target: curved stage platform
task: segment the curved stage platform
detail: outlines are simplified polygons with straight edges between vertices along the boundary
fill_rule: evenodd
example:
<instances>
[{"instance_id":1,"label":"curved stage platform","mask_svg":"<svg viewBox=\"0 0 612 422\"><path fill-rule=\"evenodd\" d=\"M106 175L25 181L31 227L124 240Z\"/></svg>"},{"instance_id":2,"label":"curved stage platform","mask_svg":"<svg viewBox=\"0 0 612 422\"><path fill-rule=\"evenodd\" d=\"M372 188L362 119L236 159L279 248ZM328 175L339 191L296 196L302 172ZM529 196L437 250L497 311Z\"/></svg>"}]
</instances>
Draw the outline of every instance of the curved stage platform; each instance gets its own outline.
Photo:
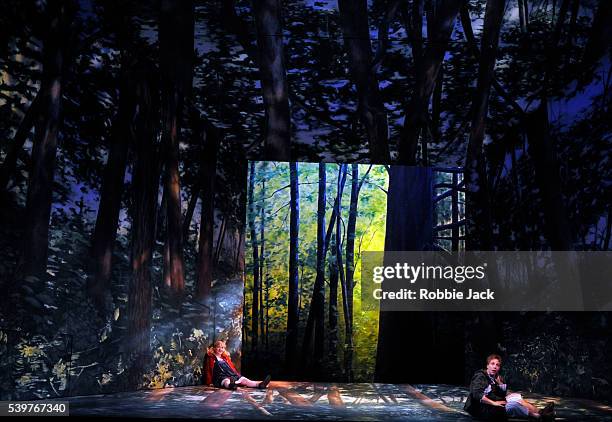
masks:
<instances>
[{"instance_id":1,"label":"curved stage platform","mask_svg":"<svg viewBox=\"0 0 612 422\"><path fill-rule=\"evenodd\" d=\"M205 386L183 387L68 398L71 415L221 419L291 419L348 420L371 421L377 420L452 421L471 421L470 417L462 409L467 393L467 388L444 385L371 384L365 383L343 384L273 381L267 390L240 388L235 391L223 390ZM556 404L558 420L600 421L605 420L612 421L612 406L594 401L523 394L540 407L553 400Z\"/></svg>"}]
</instances>

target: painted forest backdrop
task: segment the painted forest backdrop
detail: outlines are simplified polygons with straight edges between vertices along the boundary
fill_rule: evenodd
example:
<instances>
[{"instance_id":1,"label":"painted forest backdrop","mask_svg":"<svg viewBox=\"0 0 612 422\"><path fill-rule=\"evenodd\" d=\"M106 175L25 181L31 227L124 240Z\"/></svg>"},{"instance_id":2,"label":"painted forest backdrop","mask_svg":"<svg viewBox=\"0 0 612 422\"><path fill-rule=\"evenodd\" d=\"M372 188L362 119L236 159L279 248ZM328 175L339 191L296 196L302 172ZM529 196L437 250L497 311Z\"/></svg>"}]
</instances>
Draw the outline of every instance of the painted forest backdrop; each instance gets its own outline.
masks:
<instances>
[{"instance_id":1,"label":"painted forest backdrop","mask_svg":"<svg viewBox=\"0 0 612 422\"><path fill-rule=\"evenodd\" d=\"M5 0L0 18L0 201L0 391L3 399L50 397L199 383L203 348L216 338L227 338L236 362L267 338L280 366L297 364L312 291L302 291L302 307L292 307L286 318L299 330L279 334L283 310L271 310L270 331L246 332L247 342L242 344L244 306L254 316L248 277L246 303L243 297L247 233L268 225L246 221L249 170L246 160L356 162L388 165L371 167L366 180L379 185L388 173L386 199L366 181L362 186L363 210L379 210L386 201L385 236L374 235L388 249L420 249L436 240L448 247L488 250L570 249L609 250L611 228L610 55L611 9L605 0L257 0L179 1ZM338 365L322 366L345 380L371 376L378 381L459 383L493 349L505 354L515 387L563 395L610 398L612 326L609 313L458 315L453 314L383 315L379 318L377 343L354 347L353 365L347 365L344 345L338 349ZM434 175L427 165L459 168L465 205L465 228L453 226L443 233L435 231L432 210ZM315 190L306 190L311 196L307 249L289 255L285 281L307 276L306 288L316 281L315 229L312 224ZM290 230L264 242L262 281L281 266L265 251L293 239ZM339 170L347 173L343 201L349 201L354 167L326 166L330 202ZM355 313L353 332L360 345L376 330L374 320ZM308 362L321 354L321 307L317 307L312 344ZM338 305L338 342L346 339L345 311ZM430 370L432 363L449 355L448 370ZM462 245L447 243L451 231L460 231ZM266 181L269 193L289 173ZM312 168L302 176L318 185L318 173ZM282 224L263 214L272 232ZM246 359L244 369L255 376L258 369ZM259 198L264 186L258 182L251 195ZM282 306L281 296L272 296L272 305ZM360 181L370 167L359 165ZM271 161L264 173L275 171ZM295 304L294 290L286 295Z\"/></svg>"}]
</instances>

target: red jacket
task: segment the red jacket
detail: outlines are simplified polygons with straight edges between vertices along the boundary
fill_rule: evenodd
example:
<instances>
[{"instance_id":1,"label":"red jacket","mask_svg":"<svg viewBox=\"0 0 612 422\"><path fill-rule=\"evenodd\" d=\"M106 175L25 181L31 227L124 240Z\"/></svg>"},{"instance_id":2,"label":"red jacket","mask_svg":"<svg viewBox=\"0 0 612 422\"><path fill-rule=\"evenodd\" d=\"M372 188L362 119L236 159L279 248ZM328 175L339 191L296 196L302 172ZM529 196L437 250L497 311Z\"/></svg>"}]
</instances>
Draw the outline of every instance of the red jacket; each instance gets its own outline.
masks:
<instances>
[{"instance_id":1,"label":"red jacket","mask_svg":"<svg viewBox=\"0 0 612 422\"><path fill-rule=\"evenodd\" d=\"M204 375L205 385L209 385L213 384L213 373L214 365L216 360L216 356L214 355L213 348L209 347L206 354L204 361ZM226 352L221 356L236 373L238 372L232 362L230 355Z\"/></svg>"}]
</instances>

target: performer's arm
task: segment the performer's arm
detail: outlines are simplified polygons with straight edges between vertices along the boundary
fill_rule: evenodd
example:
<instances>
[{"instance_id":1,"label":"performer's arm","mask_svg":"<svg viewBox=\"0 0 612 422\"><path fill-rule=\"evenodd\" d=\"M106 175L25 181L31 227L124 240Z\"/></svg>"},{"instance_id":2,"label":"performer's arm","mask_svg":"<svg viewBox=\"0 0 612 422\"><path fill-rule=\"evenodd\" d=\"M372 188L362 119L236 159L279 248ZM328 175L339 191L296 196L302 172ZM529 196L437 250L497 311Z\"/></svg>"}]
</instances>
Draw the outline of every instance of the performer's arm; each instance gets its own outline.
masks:
<instances>
[{"instance_id":1,"label":"performer's arm","mask_svg":"<svg viewBox=\"0 0 612 422\"><path fill-rule=\"evenodd\" d=\"M477 373L473 378L470 387L470 393L473 400L477 400L485 404L496 406L504 406L506 401L494 401L488 398L487 395L491 391L491 387L488 382L485 376L481 373Z\"/></svg>"},{"instance_id":2,"label":"performer's arm","mask_svg":"<svg viewBox=\"0 0 612 422\"><path fill-rule=\"evenodd\" d=\"M502 390L507 392L507 385L504 381L502 377L499 375L498 375L495 380L499 388L503 389Z\"/></svg>"},{"instance_id":3,"label":"performer's arm","mask_svg":"<svg viewBox=\"0 0 612 422\"><path fill-rule=\"evenodd\" d=\"M485 395L481 398L481 402L489 405L503 407L506 405L506 401L495 401L490 399Z\"/></svg>"}]
</instances>

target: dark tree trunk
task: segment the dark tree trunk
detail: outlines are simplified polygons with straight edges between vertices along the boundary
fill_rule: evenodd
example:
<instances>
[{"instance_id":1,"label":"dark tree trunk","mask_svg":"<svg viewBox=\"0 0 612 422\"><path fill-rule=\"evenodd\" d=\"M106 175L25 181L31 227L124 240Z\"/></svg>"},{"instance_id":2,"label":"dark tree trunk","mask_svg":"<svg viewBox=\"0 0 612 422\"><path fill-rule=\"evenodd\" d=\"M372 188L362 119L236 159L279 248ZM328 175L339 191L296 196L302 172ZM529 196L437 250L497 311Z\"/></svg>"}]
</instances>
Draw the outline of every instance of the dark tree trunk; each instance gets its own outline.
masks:
<instances>
[{"instance_id":1,"label":"dark tree trunk","mask_svg":"<svg viewBox=\"0 0 612 422\"><path fill-rule=\"evenodd\" d=\"M52 200L53 181L56 156L58 130L61 123L62 77L65 54L64 49L66 45L64 41L68 26L68 4L57 0L51 0L47 2L46 18L48 22L47 34L43 46L43 61L42 78L40 91L41 99L40 112L35 124L35 134L32 149L32 166L30 170L24 224L23 253L21 257L18 274L22 276L34 275L41 278L45 275L48 255L48 234Z\"/></svg>"},{"instance_id":2,"label":"dark tree trunk","mask_svg":"<svg viewBox=\"0 0 612 422\"><path fill-rule=\"evenodd\" d=\"M265 189L265 175L267 168L267 162L261 162L261 173L264 177L262 180L261 195L260 224L260 277L259 300L260 304L259 309L259 319L261 336L263 341L265 330L264 321L264 283L266 282L264 269L265 263L265 204L266 189Z\"/></svg>"},{"instance_id":3,"label":"dark tree trunk","mask_svg":"<svg viewBox=\"0 0 612 422\"><path fill-rule=\"evenodd\" d=\"M419 312L380 312L375 377L375 381L392 383L425 382L434 379L436 357L441 355L442 351L435 349L434 336L434 323L431 313ZM391 166L389 172L389 186L387 198L387 215L385 241L385 251L419 251L429 249L433 241L432 201L433 187L432 169L419 167ZM414 342L415 347L405 347L407 339Z\"/></svg>"},{"instance_id":4,"label":"dark tree trunk","mask_svg":"<svg viewBox=\"0 0 612 422\"><path fill-rule=\"evenodd\" d=\"M453 0L439 0L434 9L436 19L432 19L433 27L427 34L430 34L427 46L424 51L422 57L415 55L416 71L416 84L414 93L406 110L403 128L400 134L398 162L412 165L416 164L419 133L427 128L429 103L447 47L448 41L452 33L461 2ZM413 18L413 22L417 22L418 18ZM420 29L414 28L415 33ZM414 52L418 54L419 48ZM417 39L413 44L418 44Z\"/></svg>"},{"instance_id":5,"label":"dark tree trunk","mask_svg":"<svg viewBox=\"0 0 612 422\"><path fill-rule=\"evenodd\" d=\"M290 146L290 110L288 94L288 87L283 49L283 43L281 13L282 8L280 0L258 0L253 2L253 9L257 31L258 59L265 115L264 156L268 159L289 161L291 155Z\"/></svg>"},{"instance_id":6,"label":"dark tree trunk","mask_svg":"<svg viewBox=\"0 0 612 422\"><path fill-rule=\"evenodd\" d=\"M351 192L349 210L349 216L347 225L346 242L346 293L348 308L347 316L345 320L346 339L345 364L345 373L347 378L347 382L352 382L353 377L352 373L353 349L353 301L354 279L355 264L354 263L354 251L358 201L360 187L358 165L353 163L351 176L352 174Z\"/></svg>"},{"instance_id":7,"label":"dark tree trunk","mask_svg":"<svg viewBox=\"0 0 612 422\"><path fill-rule=\"evenodd\" d=\"M311 369L305 364L310 352L310 348L313 332L315 330L315 353L323 353L324 343L324 310L325 306L324 302L325 294L324 275L323 273L320 280L315 279L315 285L317 286L313 291L313 295L306 325L302 350L303 370ZM329 223L324 237L323 252L322 256L323 264L328 251L333 230L336 226L336 221L338 209L338 203L339 197L336 195ZM346 180L346 171L340 181L340 185L343 190ZM315 319L316 323L317 331L315 328ZM317 296L316 291L321 296Z\"/></svg>"},{"instance_id":8,"label":"dark tree trunk","mask_svg":"<svg viewBox=\"0 0 612 422\"><path fill-rule=\"evenodd\" d=\"M202 156L200 174L200 183L202 187L199 246L198 247L196 300L207 300L210 296L212 290L213 272L214 264L213 260L214 218L214 213L215 205L214 201L217 157L217 153L219 142L219 134L217 129L211 125L206 125L204 134L206 138L202 148Z\"/></svg>"},{"instance_id":9,"label":"dark tree trunk","mask_svg":"<svg viewBox=\"0 0 612 422\"><path fill-rule=\"evenodd\" d=\"M387 115L380 95L377 78L371 69L372 58L366 0L339 0L338 3L344 37L345 48L349 52L351 76L356 87L359 101L358 111L361 122L365 128L369 144L371 161L381 163L387 163L390 157L388 142L388 124Z\"/></svg>"},{"instance_id":10,"label":"dark tree trunk","mask_svg":"<svg viewBox=\"0 0 612 422\"><path fill-rule=\"evenodd\" d=\"M163 284L166 288L171 289L172 285L171 265L170 254L170 249L168 240L166 238L166 242L164 243L163 256L163 261L164 265L163 270ZM167 218L165 221L166 231L167 229ZM167 204L167 195L166 200L164 204Z\"/></svg>"},{"instance_id":11,"label":"dark tree trunk","mask_svg":"<svg viewBox=\"0 0 612 422\"><path fill-rule=\"evenodd\" d=\"M119 97L119 106L116 120L114 124L109 154L105 169L100 200L100 206L97 216L92 242L92 273L88 281L88 290L99 312L103 313L107 295L110 293L110 284L112 265L112 258L118 223L124 186L124 181L129 143L133 142L132 135L132 120L137 111L135 84L136 84L131 55L127 49L123 51L124 56L122 66Z\"/></svg>"},{"instance_id":12,"label":"dark tree trunk","mask_svg":"<svg viewBox=\"0 0 612 422\"><path fill-rule=\"evenodd\" d=\"M320 362L324 354L324 323L325 283L325 260L326 256L325 241L326 234L325 229L326 195L326 163L319 163L318 205L317 206L317 256L316 269L317 271L311 304L311 311L314 316L315 335L314 348L314 362Z\"/></svg>"},{"instance_id":13,"label":"dark tree trunk","mask_svg":"<svg viewBox=\"0 0 612 422\"><path fill-rule=\"evenodd\" d=\"M572 0L570 20L569 35L569 39L567 43L572 44L574 40L575 34L576 25L579 11L580 4L580 0Z\"/></svg>"},{"instance_id":14,"label":"dark tree trunk","mask_svg":"<svg viewBox=\"0 0 612 422\"><path fill-rule=\"evenodd\" d=\"M245 235L241 225L237 230L236 234L238 238L238 246L236 249L236 253L234 259L234 269L235 273L240 273L244 272L245 264L243 249L244 247Z\"/></svg>"},{"instance_id":15,"label":"dark tree trunk","mask_svg":"<svg viewBox=\"0 0 612 422\"><path fill-rule=\"evenodd\" d=\"M587 76L591 74L590 69L609 49L610 41L612 38L612 26L610 23L612 20L612 9L606 0L599 0L597 8L592 22L589 36L582 60L581 68Z\"/></svg>"},{"instance_id":16,"label":"dark tree trunk","mask_svg":"<svg viewBox=\"0 0 612 422\"><path fill-rule=\"evenodd\" d=\"M562 0L557 20L555 24L554 32L553 36L554 44L558 43L561 37L561 33L563 24L564 24L566 15L569 9L570 0Z\"/></svg>"},{"instance_id":17,"label":"dark tree trunk","mask_svg":"<svg viewBox=\"0 0 612 422\"><path fill-rule=\"evenodd\" d=\"M438 73L438 77L434 88L432 102L431 131L431 136L433 137L433 141L438 142L440 139L440 119L443 88L444 70L444 66L442 65ZM429 162L427 151L425 151L424 156L425 165L427 166ZM427 149L427 142L424 143L424 148Z\"/></svg>"},{"instance_id":18,"label":"dark tree trunk","mask_svg":"<svg viewBox=\"0 0 612 422\"><path fill-rule=\"evenodd\" d=\"M183 239L187 240L189 236L189 233L195 210L200 193L201 188L200 186L200 182L196 182L193 186L185 215L183 219Z\"/></svg>"},{"instance_id":19,"label":"dark tree trunk","mask_svg":"<svg viewBox=\"0 0 612 422\"><path fill-rule=\"evenodd\" d=\"M451 222L454 224L459 221L459 192L457 188L459 184L459 174L454 172L452 176L453 184L453 188L451 196ZM459 240L460 234L458 225L454 225L452 229L451 234L452 239L451 242L451 251L459 251Z\"/></svg>"},{"instance_id":20,"label":"dark tree trunk","mask_svg":"<svg viewBox=\"0 0 612 422\"><path fill-rule=\"evenodd\" d=\"M331 257L329 267L330 278L329 283L329 290L328 328L329 332L328 336L329 348L329 360L333 367L337 364L338 336L338 283L339 279L337 247L337 239L334 234L334 238L331 243Z\"/></svg>"},{"instance_id":21,"label":"dark tree trunk","mask_svg":"<svg viewBox=\"0 0 612 422\"><path fill-rule=\"evenodd\" d=\"M522 34L527 32L527 22L526 9L523 0L518 0L519 18L520 26Z\"/></svg>"},{"instance_id":22,"label":"dark tree trunk","mask_svg":"<svg viewBox=\"0 0 612 422\"><path fill-rule=\"evenodd\" d=\"M603 236L602 250L606 251L609 250L610 245L610 241L612 229L612 208L609 208L608 211L606 221L606 225L604 237Z\"/></svg>"},{"instance_id":23,"label":"dark tree trunk","mask_svg":"<svg viewBox=\"0 0 612 422\"><path fill-rule=\"evenodd\" d=\"M540 192L544 216L544 230L551 249L557 251L568 251L573 249L573 238L570 223L567 217L567 211L561 188L562 184L560 177L559 166L553 141L550 136L550 127L547 106L547 102L543 101L537 109L527 117L526 127L529 144L529 152L535 163L535 180Z\"/></svg>"},{"instance_id":24,"label":"dark tree trunk","mask_svg":"<svg viewBox=\"0 0 612 422\"><path fill-rule=\"evenodd\" d=\"M260 261L259 254L259 250L255 225L255 221L256 215L254 197L255 175L255 162L250 162L250 168L248 194L249 210L249 227L253 253L253 280L251 325L252 345L252 350L257 349L258 343L258 328L259 306L260 274L259 267Z\"/></svg>"},{"instance_id":25,"label":"dark tree trunk","mask_svg":"<svg viewBox=\"0 0 612 422\"><path fill-rule=\"evenodd\" d=\"M489 185L483 146L488 110L488 102L491 86L494 79L494 69L501 25L505 8L505 0L488 0L486 7L477 86L472 106L472 120L471 129L464 168L464 175L466 190L466 208L471 210L471 216L467 220L466 249L488 251L493 250L493 242L491 235L493 230L492 223Z\"/></svg>"},{"instance_id":26,"label":"dark tree trunk","mask_svg":"<svg viewBox=\"0 0 612 422\"><path fill-rule=\"evenodd\" d=\"M269 353L269 324L270 320L269 316L270 302L269 300L270 296L270 284L266 278L265 283L265 348L266 354Z\"/></svg>"},{"instance_id":27,"label":"dark tree trunk","mask_svg":"<svg viewBox=\"0 0 612 422\"><path fill-rule=\"evenodd\" d=\"M351 322L351 318L349 312L348 295L345 271L342 254L342 243L343 243L341 210L344 182L347 176L347 165L340 165L338 180L338 200L336 204L337 208L336 230L335 263L342 294L342 307L345 324L345 336L347 336L347 342ZM335 357L337 353L337 345L333 352ZM336 312L336 319L337 317L337 310Z\"/></svg>"},{"instance_id":28,"label":"dark tree trunk","mask_svg":"<svg viewBox=\"0 0 612 422\"><path fill-rule=\"evenodd\" d=\"M9 146L4 160L0 169L0 191L7 189L11 178L15 172L17 167L17 162L20 154L33 126L41 111L42 91L39 91L31 103L22 120L12 141Z\"/></svg>"},{"instance_id":29,"label":"dark tree trunk","mask_svg":"<svg viewBox=\"0 0 612 422\"><path fill-rule=\"evenodd\" d=\"M333 343L334 347L330 351L330 355L333 357L335 365L338 346L337 318L338 320L337 301L338 280L339 280L342 292L342 307L346 325L349 321L346 282L344 267L342 256L342 227L341 208L344 184L347 176L347 164L341 164L339 168L337 187L337 200L335 204L337 210L335 244L332 249L334 254L333 263L333 269L336 273L336 279L332 281L330 274L330 312L333 308L333 320L330 314L330 348ZM333 333L331 330L332 324L335 321Z\"/></svg>"},{"instance_id":30,"label":"dark tree trunk","mask_svg":"<svg viewBox=\"0 0 612 422\"><path fill-rule=\"evenodd\" d=\"M494 69L500 32L505 6L505 0L489 0L486 7L483 34L480 52L477 87L472 106L472 119L464 170L466 209L471 210L466 222L466 250L490 251L494 249L490 185L483 148L490 90L495 78ZM478 333L488 332L492 334L487 338L481 334L476 334L477 340L474 344L474 352L479 355L493 352L499 340L495 314L492 318L482 318L479 314L476 319L477 323L474 328ZM497 288L497 278L494 274L490 279L492 288Z\"/></svg>"},{"instance_id":31,"label":"dark tree trunk","mask_svg":"<svg viewBox=\"0 0 612 422\"><path fill-rule=\"evenodd\" d=\"M544 217L544 227L545 235L552 250L568 251L573 249L573 235L565 202L562 193L562 182L560 178L560 170L554 141L550 133L550 123L548 113L548 90L544 89L540 98L540 104L535 110L527 115L524 120L529 147L529 154L534 159L535 180L540 192ZM547 81L553 78L559 59L558 49L561 35L561 30L569 4L569 0L563 0L560 13L553 31L553 38L550 46L547 50L547 56L544 80Z\"/></svg>"},{"instance_id":32,"label":"dark tree trunk","mask_svg":"<svg viewBox=\"0 0 612 422\"><path fill-rule=\"evenodd\" d=\"M217 238L217 245L215 249L214 262L219 264L221 252L223 248L223 243L225 238L226 228L227 219L225 215L221 215L221 222Z\"/></svg>"},{"instance_id":33,"label":"dark tree trunk","mask_svg":"<svg viewBox=\"0 0 612 422\"><path fill-rule=\"evenodd\" d=\"M155 103L157 91L149 74L151 66L142 67L137 84L138 107L135 117L135 148L136 162L134 167L133 182L134 201L132 231L132 277L128 289L128 307L127 338L132 361L128 374L128 378L131 388L143 387L143 376L152 357L150 346L151 309L152 295L151 272L151 258L154 245L156 211L159 185L158 162L159 158L155 145L156 131L154 125L158 118L157 107Z\"/></svg>"},{"instance_id":34,"label":"dark tree trunk","mask_svg":"<svg viewBox=\"0 0 612 422\"><path fill-rule=\"evenodd\" d=\"M192 65L194 30L193 2L189 0L177 2L169 0L162 0L161 7L159 36L160 52L160 68L162 75L162 120L163 124L162 141L165 148L166 167L165 186L167 193L167 235L169 252L171 284L171 289L177 300L184 294L184 270L182 237L179 161L179 148L180 126L184 99L190 92L192 81Z\"/></svg>"},{"instance_id":35,"label":"dark tree trunk","mask_svg":"<svg viewBox=\"0 0 612 422\"><path fill-rule=\"evenodd\" d=\"M298 304L299 298L298 261L299 255L298 251L299 243L298 239L299 233L299 197L298 166L296 162L289 163L290 171L291 198L290 201L290 239L289 262L289 282L287 332L286 340L285 361L289 373L293 374L296 368L297 347L298 325Z\"/></svg>"},{"instance_id":36,"label":"dark tree trunk","mask_svg":"<svg viewBox=\"0 0 612 422\"><path fill-rule=\"evenodd\" d=\"M394 251L414 251L429 250L433 242L432 199L432 173L430 169L425 168L402 166L391 166L389 170L389 187L387 197L387 213L385 243L385 250Z\"/></svg>"}]
</instances>

